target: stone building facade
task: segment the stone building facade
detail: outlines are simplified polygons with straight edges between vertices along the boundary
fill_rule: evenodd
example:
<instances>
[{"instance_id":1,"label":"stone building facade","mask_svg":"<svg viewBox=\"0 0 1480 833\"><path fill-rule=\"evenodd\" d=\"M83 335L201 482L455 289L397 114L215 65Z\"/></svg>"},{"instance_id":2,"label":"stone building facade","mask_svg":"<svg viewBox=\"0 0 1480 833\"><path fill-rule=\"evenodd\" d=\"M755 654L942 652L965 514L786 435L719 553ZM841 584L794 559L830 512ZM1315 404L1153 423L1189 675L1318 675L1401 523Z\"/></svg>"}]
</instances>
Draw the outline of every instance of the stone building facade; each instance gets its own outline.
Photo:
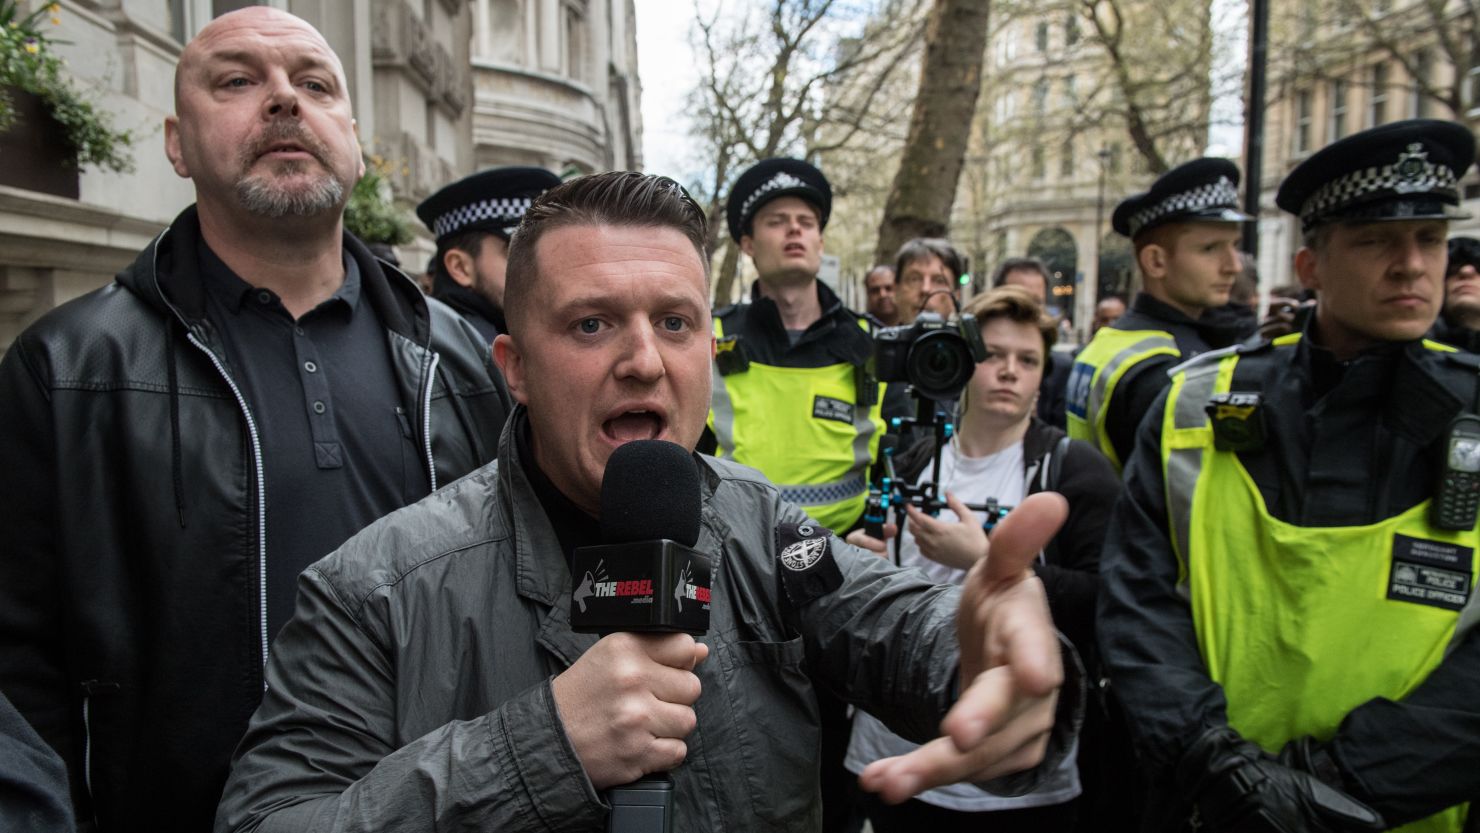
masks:
<instances>
[{"instance_id":1,"label":"stone building facade","mask_svg":"<svg viewBox=\"0 0 1480 833\"><path fill-rule=\"evenodd\" d=\"M1276 8L1271 23L1271 62L1261 189L1259 266L1262 290L1296 282L1292 260L1301 243L1298 219L1277 209L1274 198L1282 179L1307 156L1340 138L1371 127L1407 118L1430 118L1456 121L1480 131L1480 52L1465 51L1477 38L1475 18L1465 15L1466 3L1444 3L1444 20L1435 20L1435 5L1413 0L1322 0L1307 7ZM1470 220L1451 222L1450 235L1480 236L1480 174L1473 166L1459 184ZM1459 66L1449 50L1459 44ZM1440 28L1450 44L1441 43Z\"/></svg>"},{"instance_id":2,"label":"stone building facade","mask_svg":"<svg viewBox=\"0 0 1480 833\"><path fill-rule=\"evenodd\" d=\"M561 174L642 169L640 94L637 68L636 15L633 0L472 0L474 27L472 61L474 84L474 156L477 168L512 164L539 165Z\"/></svg>"},{"instance_id":3,"label":"stone building facade","mask_svg":"<svg viewBox=\"0 0 1480 833\"><path fill-rule=\"evenodd\" d=\"M996 16L985 56L981 97L952 223L957 240L972 249L975 284L981 289L1002 259L1027 255L1044 259L1053 274L1050 303L1082 326L1088 321L1100 291L1133 291L1136 284L1129 243L1110 229L1110 214L1124 196L1143 189L1155 178L1150 165L1136 149L1127 126L1125 103L1107 52L1078 3L1050 2L1013 6L1012 12ZM1210 82L1204 58L1194 58L1194 70L1180 80L1184 100L1179 108L1152 107L1145 112L1158 150L1169 166L1201 154L1206 140ZM1137 0L1117 2L1128 30L1148 19L1150 4ZM1184 10L1190 28L1209 25L1205 4L1171 0ZM1119 47L1133 72L1140 72L1141 45Z\"/></svg>"},{"instance_id":4,"label":"stone building facade","mask_svg":"<svg viewBox=\"0 0 1480 833\"><path fill-rule=\"evenodd\" d=\"M266 4L290 11L317 26L344 63L362 144L390 183L398 204L408 210L442 184L491 164L530 163L573 172L641 166L638 86L633 0L267 0ZM175 175L163 153L163 120L173 109L172 74L183 44L215 16L252 3L235 0L62 0L55 37L75 79L113 114L116 126L136 131L132 173L85 171L77 178L75 199L0 184L0 352L28 325L52 307L104 284L194 199L191 183ZM432 250L425 232L400 254L413 272ZM519 51L497 52L495 44L521 43ZM489 55L517 56L525 63L492 61Z\"/></svg>"}]
</instances>

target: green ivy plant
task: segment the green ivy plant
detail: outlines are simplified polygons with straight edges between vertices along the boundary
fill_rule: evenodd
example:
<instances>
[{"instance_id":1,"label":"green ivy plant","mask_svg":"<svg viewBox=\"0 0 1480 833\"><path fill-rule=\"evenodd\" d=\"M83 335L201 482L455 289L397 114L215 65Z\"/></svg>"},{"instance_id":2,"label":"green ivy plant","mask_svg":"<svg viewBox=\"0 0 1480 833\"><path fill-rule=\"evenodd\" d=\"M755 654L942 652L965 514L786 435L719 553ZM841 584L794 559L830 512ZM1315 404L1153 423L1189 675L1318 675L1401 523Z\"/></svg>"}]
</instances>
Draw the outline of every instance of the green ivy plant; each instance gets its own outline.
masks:
<instances>
[{"instance_id":1,"label":"green ivy plant","mask_svg":"<svg viewBox=\"0 0 1480 833\"><path fill-rule=\"evenodd\" d=\"M367 243L382 243L393 246L408 244L414 237L411 224L404 211L395 205L392 198L390 185L383 172L388 165L378 157L372 155L368 161L365 174L353 188L346 206L344 218L345 227L358 238Z\"/></svg>"},{"instance_id":2,"label":"green ivy plant","mask_svg":"<svg viewBox=\"0 0 1480 833\"><path fill-rule=\"evenodd\" d=\"M53 3L26 14L17 0L0 0L0 131L9 128L16 120L15 110L6 88L12 87L37 96L49 112L63 127L68 140L76 154L75 162L78 168L93 166L117 172L132 171L133 163L129 150L135 139L132 131L115 129L110 114L101 111L76 88L69 78L63 61L52 49L59 42L49 38L42 29L44 17L49 16L52 27L60 24L60 5Z\"/></svg>"}]
</instances>

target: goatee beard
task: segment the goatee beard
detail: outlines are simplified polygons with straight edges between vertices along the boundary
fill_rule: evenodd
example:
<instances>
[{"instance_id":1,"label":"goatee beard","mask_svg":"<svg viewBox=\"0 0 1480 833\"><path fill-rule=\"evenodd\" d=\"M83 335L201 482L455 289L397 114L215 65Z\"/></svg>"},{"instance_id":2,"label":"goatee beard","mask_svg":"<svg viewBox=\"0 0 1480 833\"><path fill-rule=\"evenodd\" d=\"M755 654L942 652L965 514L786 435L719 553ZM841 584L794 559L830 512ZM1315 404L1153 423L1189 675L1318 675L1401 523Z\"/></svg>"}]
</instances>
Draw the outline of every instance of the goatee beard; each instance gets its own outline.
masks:
<instances>
[{"instance_id":1,"label":"goatee beard","mask_svg":"<svg viewBox=\"0 0 1480 833\"><path fill-rule=\"evenodd\" d=\"M252 145L242 149L242 170L247 170L277 143L289 142L308 152L324 170L309 183L297 187L278 185L275 178L312 175L311 162L304 160L275 160L268 175L245 176L236 183L236 191L239 202L248 211L267 218L310 217L340 206L345 198L347 185L338 179L331 165L326 161L330 156L328 148L300 124L290 120L278 120L269 125Z\"/></svg>"},{"instance_id":2,"label":"goatee beard","mask_svg":"<svg viewBox=\"0 0 1480 833\"><path fill-rule=\"evenodd\" d=\"M236 190L238 200L245 209L260 216L271 218L314 216L338 207L345 197L345 186L331 174L324 174L306 186L292 189L279 186L267 177L255 176L244 178L237 183ZM290 167L286 170L279 168L275 173L286 174L297 173L305 163L295 161L279 163Z\"/></svg>"}]
</instances>

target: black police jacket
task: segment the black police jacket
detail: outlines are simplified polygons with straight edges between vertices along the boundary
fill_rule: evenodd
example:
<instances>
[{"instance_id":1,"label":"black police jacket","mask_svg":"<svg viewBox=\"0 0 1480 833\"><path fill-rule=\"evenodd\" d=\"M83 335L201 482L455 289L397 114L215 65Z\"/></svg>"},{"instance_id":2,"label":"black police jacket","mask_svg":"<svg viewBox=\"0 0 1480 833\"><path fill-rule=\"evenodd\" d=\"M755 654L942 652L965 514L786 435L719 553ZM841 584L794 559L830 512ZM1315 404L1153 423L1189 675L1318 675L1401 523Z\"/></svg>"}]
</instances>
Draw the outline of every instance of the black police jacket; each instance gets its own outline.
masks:
<instances>
[{"instance_id":1,"label":"black police jacket","mask_svg":"<svg viewBox=\"0 0 1480 833\"><path fill-rule=\"evenodd\" d=\"M1459 411L1473 407L1480 359L1468 354L1432 351L1416 341L1382 345L1344 363L1312 344L1308 335L1295 346L1245 348L1234 375L1234 389L1261 391L1267 438L1262 448L1238 453L1271 515L1301 527L1358 526L1390 518L1424 501L1434 490L1446 427ZM1101 654L1122 702L1154 789L1148 805L1147 829L1176 829L1186 817L1186 798L1173 786L1180 758L1202 732L1227 723L1223 690L1207 674L1197 645L1189 602L1177 591L1178 565L1166 528L1166 497L1160 452L1162 420L1148 417L1141 423L1134 452L1125 469L1126 493L1113 516L1102 558L1098 630ZM1330 744L1348 791L1396 826L1480 795L1480 632L1471 632L1420 685L1401 701L1376 698L1348 712ZM1165 412L1165 391L1149 409L1153 415Z\"/></svg>"},{"instance_id":2,"label":"black police jacket","mask_svg":"<svg viewBox=\"0 0 1480 833\"><path fill-rule=\"evenodd\" d=\"M232 754L262 693L268 642L264 615L265 535L290 533L265 529L261 445L205 311L195 257L200 224L192 206L108 286L52 310L18 338L0 364L0 517L6 543L0 557L0 688L67 763L78 823L104 830L209 830ZM509 406L506 390L478 333L437 302L427 302L409 279L377 260L348 233L343 243L360 268L364 295L384 323L396 383L424 454L407 465L434 466L433 484L446 484L493 458Z\"/></svg>"},{"instance_id":3,"label":"black police jacket","mask_svg":"<svg viewBox=\"0 0 1480 833\"><path fill-rule=\"evenodd\" d=\"M1172 334L1181 356L1157 355L1140 362L1128 370L1117 385L1106 414L1106 430L1120 460L1128 461L1135 440L1137 427L1153 401L1171 382L1166 372L1175 365L1209 350L1230 346L1252 336L1257 328L1257 321L1251 316L1238 314L1231 305L1207 310L1196 320L1143 291L1135 297L1129 310L1110 327L1121 330L1159 330Z\"/></svg>"}]
</instances>

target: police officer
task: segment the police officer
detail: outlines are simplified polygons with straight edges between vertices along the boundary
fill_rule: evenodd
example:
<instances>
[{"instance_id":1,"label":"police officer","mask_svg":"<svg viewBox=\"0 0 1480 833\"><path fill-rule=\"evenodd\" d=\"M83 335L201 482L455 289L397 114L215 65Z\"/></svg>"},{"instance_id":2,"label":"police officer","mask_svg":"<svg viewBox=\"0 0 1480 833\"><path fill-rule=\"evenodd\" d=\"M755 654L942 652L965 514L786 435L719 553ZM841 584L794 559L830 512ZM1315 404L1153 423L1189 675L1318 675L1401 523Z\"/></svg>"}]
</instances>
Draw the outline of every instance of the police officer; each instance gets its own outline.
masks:
<instances>
[{"instance_id":1,"label":"police officer","mask_svg":"<svg viewBox=\"0 0 1480 833\"><path fill-rule=\"evenodd\" d=\"M1178 370L1143 422L1127 470L1127 488L1103 552L1099 630L1103 655L1161 800L1149 802L1164 829L1175 829L1193 813L1208 829L1460 831L1468 799L1480 795L1480 646L1474 597L1477 442L1466 439L1455 418L1477 409L1479 359L1423 339L1443 298L1447 220L1457 215L1457 181L1475 160L1475 139L1463 125L1427 120L1387 124L1337 142L1304 161L1283 181L1276 202L1300 218L1305 240L1294 264L1304 287L1319 291L1315 314L1300 333L1195 359Z\"/></svg>"},{"instance_id":2,"label":"police officer","mask_svg":"<svg viewBox=\"0 0 1480 833\"><path fill-rule=\"evenodd\" d=\"M478 172L446 186L417 206L417 215L436 237L437 250L432 262L432 295L461 314L490 344L498 334L507 331L503 310L505 275L509 239L534 198L561 182L553 172L537 167L501 167Z\"/></svg>"},{"instance_id":3,"label":"police officer","mask_svg":"<svg viewBox=\"0 0 1480 833\"><path fill-rule=\"evenodd\" d=\"M1242 223L1252 218L1238 211L1240 173L1232 161L1204 158L1185 163L1159 177L1148 192L1127 197L1115 210L1111 221L1115 232L1131 238L1145 286L1128 311L1113 324L1098 330L1090 344L1080 353L1070 374L1066 403L1068 432L1072 438L1087 440L1103 451L1119 471L1129 454L1139 419L1167 383L1166 371L1175 364L1210 349L1227 346L1252 333L1252 328L1221 310L1242 266L1238 250Z\"/></svg>"},{"instance_id":4,"label":"police officer","mask_svg":"<svg viewBox=\"0 0 1480 833\"><path fill-rule=\"evenodd\" d=\"M847 309L833 291L817 279L831 200L830 184L817 168L797 159L773 158L757 163L739 176L727 202L728 230L760 274L749 303L718 309L714 318L717 354L709 425L720 456L756 467L781 488L783 498L802 507L816 520L841 535L854 525L862 513L867 493L867 471L885 427L880 413L881 389L865 370L872 351L869 320Z\"/></svg>"}]
</instances>

